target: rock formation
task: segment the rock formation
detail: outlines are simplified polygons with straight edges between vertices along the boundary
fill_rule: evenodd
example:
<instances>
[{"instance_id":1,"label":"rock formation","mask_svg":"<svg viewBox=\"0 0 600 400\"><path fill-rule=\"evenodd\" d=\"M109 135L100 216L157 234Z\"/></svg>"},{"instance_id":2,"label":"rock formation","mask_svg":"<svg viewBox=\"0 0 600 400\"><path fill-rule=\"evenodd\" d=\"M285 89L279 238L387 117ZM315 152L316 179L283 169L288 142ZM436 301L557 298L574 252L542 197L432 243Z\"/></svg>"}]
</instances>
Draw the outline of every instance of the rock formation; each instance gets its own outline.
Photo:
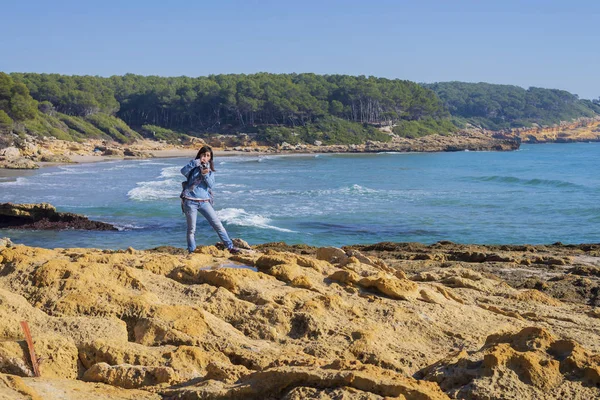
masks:
<instances>
[{"instance_id":1,"label":"rock formation","mask_svg":"<svg viewBox=\"0 0 600 400\"><path fill-rule=\"evenodd\" d=\"M0 228L25 229L47 230L70 229L99 230L118 230L114 226L103 222L93 221L81 215L70 213L57 212L55 207L47 203L33 204L24 204L0 203Z\"/></svg>"},{"instance_id":2,"label":"rock formation","mask_svg":"<svg viewBox=\"0 0 600 400\"><path fill-rule=\"evenodd\" d=\"M246 146L227 147L227 140L209 141L217 150L246 152L275 153L367 153L393 151L398 152L426 152L471 151L507 151L519 149L519 140L512 136L497 138L486 132L473 131L448 135L432 135L413 139L401 138L393 134L390 142L368 141L364 144L352 145L290 145L286 143L275 146L258 146L256 142L251 140L245 141ZM39 168L38 162L57 163L69 163L83 156L91 157L132 158L150 158L154 156L153 152L168 150L197 150L205 141L196 137L178 146L151 140L139 140L129 145L95 139L89 139L80 143L60 140L52 137L39 138L35 137L29 137L19 143L19 148L11 146L0 150L0 168L27 169ZM230 135L235 138L241 135Z\"/></svg>"},{"instance_id":3,"label":"rock formation","mask_svg":"<svg viewBox=\"0 0 600 400\"><path fill-rule=\"evenodd\" d=\"M600 116L593 118L581 118L572 122L562 122L553 126L541 127L543 126L537 126L529 128L518 128L500 131L485 131L486 134L501 139L517 139L523 143L546 143L551 142L559 143L600 141Z\"/></svg>"},{"instance_id":4,"label":"rock formation","mask_svg":"<svg viewBox=\"0 0 600 400\"><path fill-rule=\"evenodd\" d=\"M513 137L494 138L491 134L471 130L449 135L432 135L411 139L392 135L391 141L385 142L368 141L364 144L354 145L294 145L284 144L266 151L272 152L325 153L366 153L389 152L444 152L467 151L510 151L517 150L520 145L520 141Z\"/></svg>"},{"instance_id":5,"label":"rock formation","mask_svg":"<svg viewBox=\"0 0 600 400\"><path fill-rule=\"evenodd\" d=\"M101 156L119 158L137 159L154 157L151 151L179 148L183 146L176 147L162 142L147 140L140 140L132 144L125 145L115 142L93 139L88 139L83 142L77 142L60 140L53 137L42 137L26 136L24 140L19 140L15 145L0 149L0 168L15 169L36 169L40 167L39 163L58 163L62 164L73 163L72 159L81 156Z\"/></svg>"},{"instance_id":6,"label":"rock formation","mask_svg":"<svg viewBox=\"0 0 600 400\"><path fill-rule=\"evenodd\" d=\"M190 256L180 249L165 247L149 250L46 249L15 245L7 239L0 240L0 398L42 399L351 399L481 399L504 398L588 399L600 397L600 318L598 299L600 284L600 245L502 246L471 246L442 242L432 245L387 243L338 249L269 243L234 256L213 246L200 247ZM19 324L22 319L29 321L43 377L34 379Z\"/></svg>"}]
</instances>

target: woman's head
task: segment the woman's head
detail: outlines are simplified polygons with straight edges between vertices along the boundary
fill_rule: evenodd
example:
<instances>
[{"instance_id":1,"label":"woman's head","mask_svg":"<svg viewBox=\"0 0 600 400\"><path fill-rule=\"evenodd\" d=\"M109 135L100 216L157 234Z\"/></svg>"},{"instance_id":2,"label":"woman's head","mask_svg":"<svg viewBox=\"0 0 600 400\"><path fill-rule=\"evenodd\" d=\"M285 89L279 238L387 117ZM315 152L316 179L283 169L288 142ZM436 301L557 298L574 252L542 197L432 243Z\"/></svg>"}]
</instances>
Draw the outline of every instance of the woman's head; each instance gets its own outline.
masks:
<instances>
[{"instance_id":1,"label":"woman's head","mask_svg":"<svg viewBox=\"0 0 600 400\"><path fill-rule=\"evenodd\" d=\"M203 146L198 152L195 158L198 159L204 159L201 161L206 162L210 163L210 169L211 171L215 171L214 164L213 159L214 161L214 156L212 148L208 146Z\"/></svg>"}]
</instances>

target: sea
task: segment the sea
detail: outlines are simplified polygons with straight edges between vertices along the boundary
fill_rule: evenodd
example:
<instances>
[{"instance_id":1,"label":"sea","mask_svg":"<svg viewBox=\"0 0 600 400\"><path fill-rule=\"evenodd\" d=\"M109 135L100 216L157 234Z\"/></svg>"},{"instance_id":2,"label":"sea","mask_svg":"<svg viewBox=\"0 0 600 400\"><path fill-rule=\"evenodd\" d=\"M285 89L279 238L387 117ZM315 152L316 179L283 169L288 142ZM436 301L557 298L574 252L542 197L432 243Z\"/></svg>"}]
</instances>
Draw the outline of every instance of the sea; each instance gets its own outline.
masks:
<instances>
[{"instance_id":1,"label":"sea","mask_svg":"<svg viewBox=\"0 0 600 400\"><path fill-rule=\"evenodd\" d=\"M243 239L252 245L271 242L317 246L337 246L383 242L419 242L427 244L444 241L467 244L549 244L557 242L571 244L600 242L600 143L522 145L519 150L510 152L401 153L215 156L215 208L231 237ZM190 159L180 158L157 158L140 160L121 160L47 167L15 177L0 177L0 202L27 203L50 203L60 211L82 214L91 219L115 224L119 231L35 231L11 229L0 230L0 237L9 237L14 243L49 248L151 249L160 246L186 247L186 223L180 207L181 169ZM199 217L196 235L198 244L215 244L219 238L205 220Z\"/></svg>"}]
</instances>

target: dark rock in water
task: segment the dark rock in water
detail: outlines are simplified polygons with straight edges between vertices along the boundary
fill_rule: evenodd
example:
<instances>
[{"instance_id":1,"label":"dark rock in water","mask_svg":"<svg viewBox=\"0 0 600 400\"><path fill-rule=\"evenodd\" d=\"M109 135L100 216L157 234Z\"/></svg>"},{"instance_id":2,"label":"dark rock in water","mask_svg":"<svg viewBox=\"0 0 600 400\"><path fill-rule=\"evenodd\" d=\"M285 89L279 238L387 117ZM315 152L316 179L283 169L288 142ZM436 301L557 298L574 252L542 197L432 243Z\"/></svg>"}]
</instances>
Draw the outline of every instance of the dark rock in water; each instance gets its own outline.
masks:
<instances>
[{"instance_id":1,"label":"dark rock in water","mask_svg":"<svg viewBox=\"0 0 600 400\"><path fill-rule=\"evenodd\" d=\"M97 221L91 221L86 217L78 214L57 212L55 207L48 203L32 204L24 204L0 203L0 228L43 230L79 229L86 230L117 230L117 228L110 224Z\"/></svg>"}]
</instances>

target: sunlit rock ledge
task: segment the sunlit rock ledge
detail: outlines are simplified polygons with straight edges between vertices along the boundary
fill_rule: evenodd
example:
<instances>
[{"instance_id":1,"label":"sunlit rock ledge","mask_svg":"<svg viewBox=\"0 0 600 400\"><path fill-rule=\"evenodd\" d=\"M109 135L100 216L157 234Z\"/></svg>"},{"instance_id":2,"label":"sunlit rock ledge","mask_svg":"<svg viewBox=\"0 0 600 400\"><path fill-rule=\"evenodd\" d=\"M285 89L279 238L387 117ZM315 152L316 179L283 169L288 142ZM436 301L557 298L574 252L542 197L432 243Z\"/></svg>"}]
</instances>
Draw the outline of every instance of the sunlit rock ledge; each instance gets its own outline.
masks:
<instances>
[{"instance_id":1,"label":"sunlit rock ledge","mask_svg":"<svg viewBox=\"0 0 600 400\"><path fill-rule=\"evenodd\" d=\"M15 244L6 239L0 240L0 397L20 399L301 399L355 398L360 399L536 398L553 399L598 398L600 394L600 314L599 309L600 245L484 246L440 242L429 246L416 243L383 243L339 249L272 243L256 246L236 256L214 246L201 247L189 257L183 249L163 247L150 250L44 249ZM29 322L42 375L35 379L19 323L24 319Z\"/></svg>"}]
</instances>

